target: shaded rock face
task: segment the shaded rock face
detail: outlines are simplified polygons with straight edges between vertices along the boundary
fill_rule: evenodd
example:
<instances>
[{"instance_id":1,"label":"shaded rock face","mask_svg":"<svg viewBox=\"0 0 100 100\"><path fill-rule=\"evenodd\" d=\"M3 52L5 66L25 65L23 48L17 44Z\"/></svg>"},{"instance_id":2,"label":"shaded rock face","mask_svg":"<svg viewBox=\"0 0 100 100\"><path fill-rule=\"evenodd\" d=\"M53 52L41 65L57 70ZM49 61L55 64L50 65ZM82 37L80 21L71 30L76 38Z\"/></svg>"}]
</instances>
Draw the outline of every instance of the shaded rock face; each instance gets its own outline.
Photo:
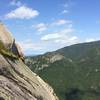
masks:
<instances>
[{"instance_id":1,"label":"shaded rock face","mask_svg":"<svg viewBox=\"0 0 100 100\"><path fill-rule=\"evenodd\" d=\"M18 43L15 42L15 39L13 42L10 50L16 55L19 57L24 57L24 55L21 48Z\"/></svg>"},{"instance_id":2,"label":"shaded rock face","mask_svg":"<svg viewBox=\"0 0 100 100\"><path fill-rule=\"evenodd\" d=\"M23 62L20 58L16 59L11 56L11 57L6 56L7 52L4 56L4 54L0 52L0 100L58 100L58 99L53 90L50 86L46 83L37 75L30 70ZM5 43L8 43L6 42L4 43L3 37L2 36L3 32L2 35L0 32L0 38L5 46L6 45ZM9 36L9 43L10 41L12 46L12 36ZM20 54L16 54L18 53L20 52L18 50L15 55L19 55ZM14 45L16 48L17 49L18 49L18 46ZM14 53L13 51L10 52ZM1 29L0 31L2 31Z\"/></svg>"}]
</instances>

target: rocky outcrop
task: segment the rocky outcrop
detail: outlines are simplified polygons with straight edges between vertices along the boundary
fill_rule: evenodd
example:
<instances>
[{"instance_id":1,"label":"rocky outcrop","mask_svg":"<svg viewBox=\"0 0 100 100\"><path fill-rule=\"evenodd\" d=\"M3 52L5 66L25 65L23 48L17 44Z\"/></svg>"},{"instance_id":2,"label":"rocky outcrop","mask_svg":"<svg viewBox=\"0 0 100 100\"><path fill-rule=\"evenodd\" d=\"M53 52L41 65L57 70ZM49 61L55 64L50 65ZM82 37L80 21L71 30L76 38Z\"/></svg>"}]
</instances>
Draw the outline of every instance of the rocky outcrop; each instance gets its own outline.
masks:
<instances>
[{"instance_id":1,"label":"rocky outcrop","mask_svg":"<svg viewBox=\"0 0 100 100\"><path fill-rule=\"evenodd\" d=\"M19 45L17 44L19 43L16 43L14 38L12 36L10 32L9 32L4 24L0 23L0 45L3 45L1 46L3 47L0 46L0 49L2 49L13 53L14 54L18 57L23 57L23 54L21 49Z\"/></svg>"},{"instance_id":2,"label":"rocky outcrop","mask_svg":"<svg viewBox=\"0 0 100 100\"><path fill-rule=\"evenodd\" d=\"M50 86L46 83L37 75L30 70L23 62L18 55L20 54L21 56L21 52L19 48L18 50L19 47L15 45L17 43L15 43L13 44L13 41L14 40L10 34L3 28L5 28L4 25L0 24L0 41L1 39L0 45L3 45L1 46L0 47L0 100L58 100L58 99L53 90ZM12 47L12 43L15 48L13 51Z\"/></svg>"},{"instance_id":3,"label":"rocky outcrop","mask_svg":"<svg viewBox=\"0 0 100 100\"><path fill-rule=\"evenodd\" d=\"M2 42L4 46L5 46L8 50L13 42L13 38L11 34L7 29L3 23L0 23L0 42Z\"/></svg>"},{"instance_id":4,"label":"rocky outcrop","mask_svg":"<svg viewBox=\"0 0 100 100\"><path fill-rule=\"evenodd\" d=\"M65 56L63 56L59 54L57 54L53 55L50 59L50 63L55 63L53 62L59 61L65 58L63 57Z\"/></svg>"}]
</instances>

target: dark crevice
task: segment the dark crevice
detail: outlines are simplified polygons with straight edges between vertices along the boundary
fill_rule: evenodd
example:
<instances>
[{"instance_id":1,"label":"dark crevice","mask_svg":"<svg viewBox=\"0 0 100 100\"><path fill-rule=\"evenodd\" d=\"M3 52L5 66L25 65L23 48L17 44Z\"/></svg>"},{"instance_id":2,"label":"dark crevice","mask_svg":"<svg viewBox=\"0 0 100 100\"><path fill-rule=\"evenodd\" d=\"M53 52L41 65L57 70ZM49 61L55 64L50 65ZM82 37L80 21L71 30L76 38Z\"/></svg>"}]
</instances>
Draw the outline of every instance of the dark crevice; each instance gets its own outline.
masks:
<instances>
[{"instance_id":1,"label":"dark crevice","mask_svg":"<svg viewBox=\"0 0 100 100\"><path fill-rule=\"evenodd\" d=\"M64 100L84 100L82 99L84 95L96 96L100 96L100 89L97 90L93 89L89 89L83 90L76 88L69 88L71 89L67 89L67 91L65 95L65 97L66 99Z\"/></svg>"},{"instance_id":2,"label":"dark crevice","mask_svg":"<svg viewBox=\"0 0 100 100\"><path fill-rule=\"evenodd\" d=\"M0 100L6 100L2 97L0 97Z\"/></svg>"}]
</instances>

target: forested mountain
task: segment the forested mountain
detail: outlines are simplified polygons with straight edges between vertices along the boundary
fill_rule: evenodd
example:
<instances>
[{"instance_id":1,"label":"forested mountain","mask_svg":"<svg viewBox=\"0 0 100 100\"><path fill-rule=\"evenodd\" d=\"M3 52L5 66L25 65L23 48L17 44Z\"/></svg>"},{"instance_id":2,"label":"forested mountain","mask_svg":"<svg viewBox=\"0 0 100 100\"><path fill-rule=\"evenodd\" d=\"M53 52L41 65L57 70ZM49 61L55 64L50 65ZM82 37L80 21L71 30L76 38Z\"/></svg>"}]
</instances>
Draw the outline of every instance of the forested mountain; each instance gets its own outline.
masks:
<instances>
[{"instance_id":1,"label":"forested mountain","mask_svg":"<svg viewBox=\"0 0 100 100\"><path fill-rule=\"evenodd\" d=\"M33 56L28 56L25 61L28 66L30 66L31 70L37 73L38 74L47 82L54 88L60 100L99 100L100 98L100 41L96 41L96 42L85 43L77 44L65 47L60 49L53 52L49 52L44 54L45 55Z\"/></svg>"}]
</instances>

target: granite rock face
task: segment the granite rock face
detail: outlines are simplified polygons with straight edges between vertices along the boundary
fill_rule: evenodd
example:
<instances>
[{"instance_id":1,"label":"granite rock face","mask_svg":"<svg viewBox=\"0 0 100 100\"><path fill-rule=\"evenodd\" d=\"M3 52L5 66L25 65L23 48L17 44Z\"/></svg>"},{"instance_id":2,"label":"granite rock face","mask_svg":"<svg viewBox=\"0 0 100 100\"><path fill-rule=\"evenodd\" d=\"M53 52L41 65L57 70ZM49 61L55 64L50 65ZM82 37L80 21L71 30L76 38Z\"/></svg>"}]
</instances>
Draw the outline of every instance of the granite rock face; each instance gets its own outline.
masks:
<instances>
[{"instance_id":1,"label":"granite rock face","mask_svg":"<svg viewBox=\"0 0 100 100\"><path fill-rule=\"evenodd\" d=\"M19 46L16 44L14 39L11 34L7 30L3 24L0 24L0 57L0 100L58 100L58 99L53 90L50 86L46 83L37 75L30 70L24 63L20 57L21 56L23 56L22 52Z\"/></svg>"},{"instance_id":2,"label":"granite rock face","mask_svg":"<svg viewBox=\"0 0 100 100\"><path fill-rule=\"evenodd\" d=\"M3 23L0 23L0 42L2 42L6 48L10 48L11 44L13 43L13 39L14 39L11 34L7 29Z\"/></svg>"}]
</instances>

